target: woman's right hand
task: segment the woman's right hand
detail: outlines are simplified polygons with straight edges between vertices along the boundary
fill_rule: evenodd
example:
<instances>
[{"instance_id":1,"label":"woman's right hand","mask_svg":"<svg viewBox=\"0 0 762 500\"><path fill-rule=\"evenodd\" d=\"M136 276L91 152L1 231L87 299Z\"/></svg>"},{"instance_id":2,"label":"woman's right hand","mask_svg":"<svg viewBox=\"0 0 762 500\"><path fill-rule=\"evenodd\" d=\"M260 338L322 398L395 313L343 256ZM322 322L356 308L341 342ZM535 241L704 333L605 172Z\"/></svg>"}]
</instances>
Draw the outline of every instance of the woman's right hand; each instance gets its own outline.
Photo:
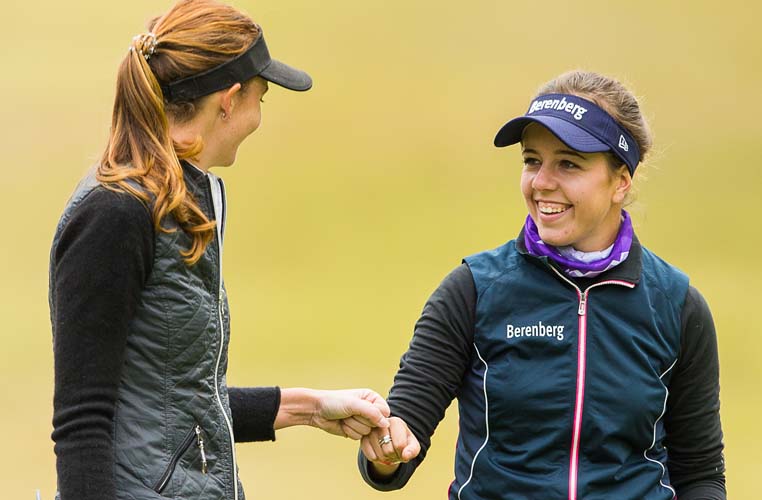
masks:
<instances>
[{"instance_id":1,"label":"woman's right hand","mask_svg":"<svg viewBox=\"0 0 762 500\"><path fill-rule=\"evenodd\" d=\"M418 456L420 452L420 444L403 420L398 417L389 417L389 428L376 428L361 439L361 449L364 455L371 463L375 474L379 476L388 476L394 473L398 468L400 463L406 463Z\"/></svg>"}]
</instances>

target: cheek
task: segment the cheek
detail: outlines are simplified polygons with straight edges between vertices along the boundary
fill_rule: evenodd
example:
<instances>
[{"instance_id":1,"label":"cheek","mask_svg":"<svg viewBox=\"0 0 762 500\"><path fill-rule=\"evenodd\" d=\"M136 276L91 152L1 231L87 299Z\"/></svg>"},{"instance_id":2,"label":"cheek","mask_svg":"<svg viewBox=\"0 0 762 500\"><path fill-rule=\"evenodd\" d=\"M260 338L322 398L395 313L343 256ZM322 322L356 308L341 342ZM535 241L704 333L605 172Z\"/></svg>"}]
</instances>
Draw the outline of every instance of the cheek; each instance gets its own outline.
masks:
<instances>
[{"instance_id":1,"label":"cheek","mask_svg":"<svg viewBox=\"0 0 762 500\"><path fill-rule=\"evenodd\" d=\"M610 185L607 181L608 177L604 178L586 177L588 178L580 178L566 184L565 193L570 201L583 210L593 207L599 207L607 202L606 197L610 195L611 190Z\"/></svg>"},{"instance_id":2,"label":"cheek","mask_svg":"<svg viewBox=\"0 0 762 500\"><path fill-rule=\"evenodd\" d=\"M583 207L591 202L591 199L589 195L589 190L584 188L578 189L568 189L566 194L570 202L576 207L583 206Z\"/></svg>"},{"instance_id":3,"label":"cheek","mask_svg":"<svg viewBox=\"0 0 762 500\"><path fill-rule=\"evenodd\" d=\"M532 176L526 172L522 172L520 180L520 188L523 195L526 199L531 199L532 195Z\"/></svg>"},{"instance_id":4,"label":"cheek","mask_svg":"<svg viewBox=\"0 0 762 500\"><path fill-rule=\"evenodd\" d=\"M256 118L257 123L261 122L262 113L261 102L257 101L253 110L253 113Z\"/></svg>"},{"instance_id":5,"label":"cheek","mask_svg":"<svg viewBox=\"0 0 762 500\"><path fill-rule=\"evenodd\" d=\"M240 137L240 140L243 140L250 136L254 131L258 129L261 119L258 113L251 110L247 115L240 125L239 133Z\"/></svg>"},{"instance_id":6,"label":"cheek","mask_svg":"<svg viewBox=\"0 0 762 500\"><path fill-rule=\"evenodd\" d=\"M602 184L596 187L586 186L582 186L578 189L574 190L572 200L577 208L578 216L584 219L590 219L597 220L609 211L612 205L611 194L606 186Z\"/></svg>"}]
</instances>

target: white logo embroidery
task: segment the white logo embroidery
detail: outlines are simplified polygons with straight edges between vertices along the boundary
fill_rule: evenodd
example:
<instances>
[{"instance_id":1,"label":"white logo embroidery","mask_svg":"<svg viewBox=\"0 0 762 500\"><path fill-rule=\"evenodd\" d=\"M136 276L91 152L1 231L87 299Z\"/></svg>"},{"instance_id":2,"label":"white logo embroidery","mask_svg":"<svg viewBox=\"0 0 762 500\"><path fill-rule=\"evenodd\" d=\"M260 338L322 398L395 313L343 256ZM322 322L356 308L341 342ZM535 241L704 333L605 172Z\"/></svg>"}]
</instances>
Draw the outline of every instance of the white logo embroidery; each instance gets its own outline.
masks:
<instances>
[{"instance_id":1,"label":"white logo embroidery","mask_svg":"<svg viewBox=\"0 0 762 500\"><path fill-rule=\"evenodd\" d=\"M630 149L629 148L628 144L623 135L620 135L619 142L618 146L625 151L627 151Z\"/></svg>"},{"instance_id":2,"label":"white logo embroidery","mask_svg":"<svg viewBox=\"0 0 762 500\"><path fill-rule=\"evenodd\" d=\"M587 111L587 109L575 103L566 101L565 96L560 99L551 99L537 100L532 103L527 114L531 114L544 109L552 109L569 113L573 116L575 120L581 120L583 116Z\"/></svg>"},{"instance_id":3,"label":"white logo embroidery","mask_svg":"<svg viewBox=\"0 0 762 500\"><path fill-rule=\"evenodd\" d=\"M541 321L537 324L528 326L517 326L509 324L507 325L506 330L508 339L523 337L552 337L561 342L564 338L564 325L553 325L545 326Z\"/></svg>"}]
</instances>

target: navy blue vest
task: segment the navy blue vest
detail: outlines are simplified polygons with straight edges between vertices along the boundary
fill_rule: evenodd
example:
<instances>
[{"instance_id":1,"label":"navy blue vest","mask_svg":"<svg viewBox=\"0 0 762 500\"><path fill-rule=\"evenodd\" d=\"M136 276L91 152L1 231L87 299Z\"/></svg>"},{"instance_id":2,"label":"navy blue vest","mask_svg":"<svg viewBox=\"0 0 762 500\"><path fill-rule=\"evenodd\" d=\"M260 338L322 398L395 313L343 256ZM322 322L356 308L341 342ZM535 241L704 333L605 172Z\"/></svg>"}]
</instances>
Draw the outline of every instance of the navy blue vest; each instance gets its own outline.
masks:
<instances>
[{"instance_id":1,"label":"navy blue vest","mask_svg":"<svg viewBox=\"0 0 762 500\"><path fill-rule=\"evenodd\" d=\"M662 444L665 435L663 420L671 371L679 354L682 308L688 288L688 277L645 249L629 258L643 260L639 280L603 279L582 290L543 260L524 254L512 241L498 248L466 258L476 283L477 301L472 363L459 392L460 432L457 444L454 481L450 489L450 499L606 499L668 500L674 497L666 467L667 453Z\"/></svg>"}]
</instances>

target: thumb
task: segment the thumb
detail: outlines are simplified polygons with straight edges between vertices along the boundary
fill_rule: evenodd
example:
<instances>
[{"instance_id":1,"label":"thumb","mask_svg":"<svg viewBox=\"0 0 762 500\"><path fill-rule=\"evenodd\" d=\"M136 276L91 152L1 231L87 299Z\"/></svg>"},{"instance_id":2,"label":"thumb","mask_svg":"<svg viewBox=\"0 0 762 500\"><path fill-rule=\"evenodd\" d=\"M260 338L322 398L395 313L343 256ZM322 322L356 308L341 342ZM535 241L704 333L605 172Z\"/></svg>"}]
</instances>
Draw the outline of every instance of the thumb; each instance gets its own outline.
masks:
<instances>
[{"instance_id":1,"label":"thumb","mask_svg":"<svg viewBox=\"0 0 762 500\"><path fill-rule=\"evenodd\" d=\"M410 431L408 434L408 443L406 447L402 450L401 457L402 461L407 462L417 457L420 452L420 445L418 441L414 435Z\"/></svg>"}]
</instances>

